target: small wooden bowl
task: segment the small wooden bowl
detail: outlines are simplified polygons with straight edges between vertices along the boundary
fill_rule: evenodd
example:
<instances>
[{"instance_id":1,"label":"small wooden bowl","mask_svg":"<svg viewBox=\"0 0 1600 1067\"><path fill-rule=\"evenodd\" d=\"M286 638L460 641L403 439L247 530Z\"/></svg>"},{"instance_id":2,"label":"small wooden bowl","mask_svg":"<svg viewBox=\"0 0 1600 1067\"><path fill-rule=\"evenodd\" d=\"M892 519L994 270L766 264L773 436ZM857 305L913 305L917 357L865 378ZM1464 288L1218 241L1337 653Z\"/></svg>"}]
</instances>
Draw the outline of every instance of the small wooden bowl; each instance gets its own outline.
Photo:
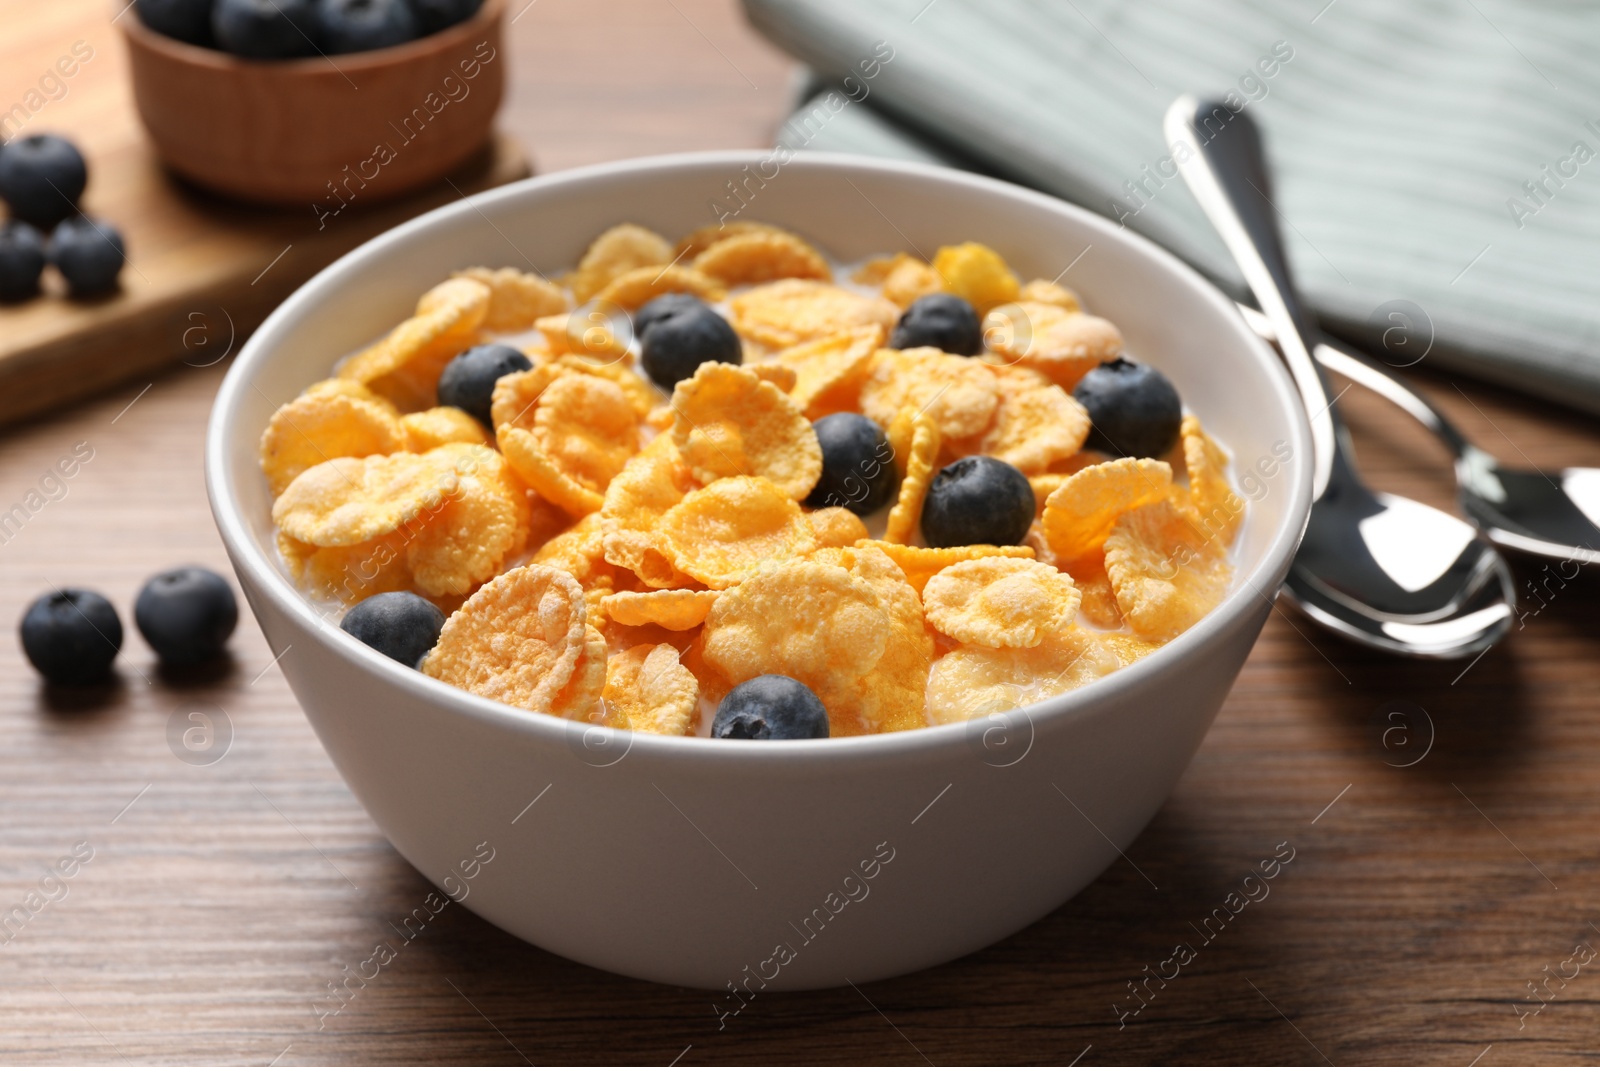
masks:
<instances>
[{"instance_id":1,"label":"small wooden bowl","mask_svg":"<svg viewBox=\"0 0 1600 1067\"><path fill-rule=\"evenodd\" d=\"M503 0L487 0L472 19L419 40L377 51L281 61L254 61L176 41L146 28L131 11L120 22L128 48L137 110L161 158L176 173L201 186L239 199L276 204L310 204L320 219L347 206L394 197L440 180L485 144L503 94L506 58L502 42Z\"/></svg>"}]
</instances>

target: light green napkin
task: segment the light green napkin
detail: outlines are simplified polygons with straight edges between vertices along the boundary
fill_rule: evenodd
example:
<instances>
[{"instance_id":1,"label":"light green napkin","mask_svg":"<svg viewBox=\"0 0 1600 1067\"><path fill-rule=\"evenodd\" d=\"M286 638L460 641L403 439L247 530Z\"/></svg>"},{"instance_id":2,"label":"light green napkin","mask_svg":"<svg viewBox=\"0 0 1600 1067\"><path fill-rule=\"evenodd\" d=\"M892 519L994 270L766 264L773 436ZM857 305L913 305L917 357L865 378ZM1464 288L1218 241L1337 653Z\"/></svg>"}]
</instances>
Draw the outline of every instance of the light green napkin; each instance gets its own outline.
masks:
<instances>
[{"instance_id":1,"label":"light green napkin","mask_svg":"<svg viewBox=\"0 0 1600 1067\"><path fill-rule=\"evenodd\" d=\"M791 146L967 164L1080 203L1162 243L1239 295L1243 283L1180 178L1172 177L1160 128L1164 109L1182 92L1221 97L1228 92L1263 127L1276 177L1275 199L1298 281L1312 307L1338 332L1375 344L1385 329L1409 321L1414 331L1391 331L1392 363L1409 363L1434 334L1426 360L1600 413L1600 62L1600 5L1569 0L1206 0L743 0L749 17L772 41L806 62L851 102L817 122L825 96L803 105L779 136Z\"/></svg>"}]
</instances>

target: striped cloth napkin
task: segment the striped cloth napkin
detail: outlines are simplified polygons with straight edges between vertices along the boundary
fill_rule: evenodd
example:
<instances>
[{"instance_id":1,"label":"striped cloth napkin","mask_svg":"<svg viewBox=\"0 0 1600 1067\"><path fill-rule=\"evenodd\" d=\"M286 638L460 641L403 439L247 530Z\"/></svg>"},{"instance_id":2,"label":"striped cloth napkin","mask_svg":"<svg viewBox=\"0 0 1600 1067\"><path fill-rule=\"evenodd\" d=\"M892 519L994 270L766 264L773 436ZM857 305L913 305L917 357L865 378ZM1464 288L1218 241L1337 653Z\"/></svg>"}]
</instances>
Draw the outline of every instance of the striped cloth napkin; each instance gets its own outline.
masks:
<instances>
[{"instance_id":1,"label":"striped cloth napkin","mask_svg":"<svg viewBox=\"0 0 1600 1067\"><path fill-rule=\"evenodd\" d=\"M1165 108L1184 91L1221 99L1249 113L1264 130L1276 177L1275 202L1300 288L1330 329L1370 347L1386 343L1392 365L1427 361L1600 413L1600 63L1600 5L1495 0L949 0L743 0L748 17L769 38L816 70L826 90L801 106L779 135L791 147L917 158L980 169L1079 203L1164 244L1238 296L1243 283L1171 163L1160 129Z\"/></svg>"}]
</instances>

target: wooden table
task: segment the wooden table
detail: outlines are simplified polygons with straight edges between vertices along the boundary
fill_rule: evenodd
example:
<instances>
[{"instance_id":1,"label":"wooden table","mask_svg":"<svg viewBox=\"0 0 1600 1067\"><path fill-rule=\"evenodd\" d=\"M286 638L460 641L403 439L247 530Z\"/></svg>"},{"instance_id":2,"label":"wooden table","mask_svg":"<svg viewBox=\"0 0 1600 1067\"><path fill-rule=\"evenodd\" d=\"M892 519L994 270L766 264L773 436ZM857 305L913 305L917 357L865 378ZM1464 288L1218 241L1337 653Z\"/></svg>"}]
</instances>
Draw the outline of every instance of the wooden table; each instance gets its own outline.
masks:
<instances>
[{"instance_id":1,"label":"wooden table","mask_svg":"<svg viewBox=\"0 0 1600 1067\"><path fill-rule=\"evenodd\" d=\"M1520 564L1519 580L1539 586L1512 638L1473 665L1403 663L1348 647L1290 614L1275 615L1191 769L1124 861L1048 919L982 953L918 975L853 989L764 998L719 1034L708 994L624 980L545 954L452 907L323 1030L309 1005L346 966L361 961L430 888L385 842L334 773L248 618L233 641L233 662L209 678L165 678L131 626L113 698L87 706L46 694L9 638L0 650L0 913L23 903L59 858L93 853L0 951L0 1059L17 1064L610 1064L808 1063L893 1064L1400 1063L1495 1067L1595 1055L1600 976L1569 961L1578 942L1600 946L1600 868L1594 811L1600 800L1600 579ZM788 63L744 29L730 0L536 0L512 26L516 82L504 121L534 149L543 170L648 152L766 144L787 103ZM54 582L103 589L124 612L147 574L185 560L227 569L201 486L201 434L223 367L184 367L0 437L0 512L38 486L52 464L84 441L94 457L0 549L0 604L9 619ZM1600 460L1593 422L1476 385L1418 373L1418 383L1487 448L1546 469ZM1449 506L1444 454L1390 410L1347 396L1367 467L1381 485ZM1283 841L1295 860L1210 944L1194 930ZM198 710L233 730L225 759L206 767L179 761L167 740ZM1184 941L1197 955L1140 1010L1128 983L1157 968Z\"/></svg>"}]
</instances>

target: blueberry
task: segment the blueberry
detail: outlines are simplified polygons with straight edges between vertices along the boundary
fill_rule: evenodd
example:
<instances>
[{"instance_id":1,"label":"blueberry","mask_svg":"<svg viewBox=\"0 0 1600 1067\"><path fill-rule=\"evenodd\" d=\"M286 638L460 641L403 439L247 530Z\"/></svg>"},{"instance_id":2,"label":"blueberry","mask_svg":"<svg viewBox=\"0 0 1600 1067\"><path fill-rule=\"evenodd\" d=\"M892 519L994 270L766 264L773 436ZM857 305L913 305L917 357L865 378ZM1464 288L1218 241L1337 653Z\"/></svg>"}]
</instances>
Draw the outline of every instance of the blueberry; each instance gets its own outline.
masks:
<instances>
[{"instance_id":1,"label":"blueberry","mask_svg":"<svg viewBox=\"0 0 1600 1067\"><path fill-rule=\"evenodd\" d=\"M44 240L38 230L22 221L10 220L0 227L0 302L13 302L25 299L38 292L40 277L46 261Z\"/></svg>"},{"instance_id":2,"label":"blueberry","mask_svg":"<svg viewBox=\"0 0 1600 1067\"><path fill-rule=\"evenodd\" d=\"M907 308L898 321L889 341L889 348L904 349L929 346L957 355L976 355L983 350L983 337L980 319L972 305L963 298L951 294L935 293L918 298Z\"/></svg>"},{"instance_id":3,"label":"blueberry","mask_svg":"<svg viewBox=\"0 0 1600 1067\"><path fill-rule=\"evenodd\" d=\"M0 195L9 205L14 216L43 230L76 213L76 205L87 184L87 168L83 156L72 143L61 137L48 134L37 134L15 140L0 148Z\"/></svg>"},{"instance_id":4,"label":"blueberry","mask_svg":"<svg viewBox=\"0 0 1600 1067\"><path fill-rule=\"evenodd\" d=\"M739 338L727 320L706 304L696 302L647 316L641 342L641 364L655 383L665 389L671 389L680 381L692 376L701 364L707 362L742 363L742 347Z\"/></svg>"},{"instance_id":5,"label":"blueberry","mask_svg":"<svg viewBox=\"0 0 1600 1067\"><path fill-rule=\"evenodd\" d=\"M164 665L185 666L205 662L220 654L239 620L235 595L226 580L213 571L197 566L182 566L156 574L145 583L134 603L134 619L140 632Z\"/></svg>"},{"instance_id":6,"label":"blueberry","mask_svg":"<svg viewBox=\"0 0 1600 1067\"><path fill-rule=\"evenodd\" d=\"M119 232L108 223L79 216L61 222L52 233L49 248L49 259L67 282L73 296L88 296L108 292L116 287L118 276L126 260L124 241Z\"/></svg>"},{"instance_id":7,"label":"blueberry","mask_svg":"<svg viewBox=\"0 0 1600 1067\"><path fill-rule=\"evenodd\" d=\"M532 363L524 353L511 346L503 344L486 344L471 348L454 357L446 366L439 379L437 393L439 405L457 407L469 413L485 426L492 429L492 395L497 381L502 376L531 369Z\"/></svg>"},{"instance_id":8,"label":"blueberry","mask_svg":"<svg viewBox=\"0 0 1600 1067\"><path fill-rule=\"evenodd\" d=\"M221 49L243 57L257 59L281 59L312 56L319 52L316 41L317 21L313 0L217 0L212 16L212 29L215 40Z\"/></svg>"},{"instance_id":9,"label":"blueberry","mask_svg":"<svg viewBox=\"0 0 1600 1067\"><path fill-rule=\"evenodd\" d=\"M388 47L412 40L419 36L417 21L406 0L316 0L316 10L321 43L325 51L333 53L361 52Z\"/></svg>"},{"instance_id":10,"label":"blueberry","mask_svg":"<svg viewBox=\"0 0 1600 1067\"><path fill-rule=\"evenodd\" d=\"M1156 368L1119 358L1088 371L1073 390L1073 395L1088 411L1093 425L1085 446L1117 456L1154 458L1166 455L1178 441L1182 416L1181 400L1173 384Z\"/></svg>"},{"instance_id":11,"label":"blueberry","mask_svg":"<svg viewBox=\"0 0 1600 1067\"><path fill-rule=\"evenodd\" d=\"M813 426L822 450L823 466L821 478L804 503L813 507L845 507L864 517L877 511L890 501L896 491L897 479L892 450L885 434L872 420L855 413L838 413L818 419Z\"/></svg>"},{"instance_id":12,"label":"blueberry","mask_svg":"<svg viewBox=\"0 0 1600 1067\"><path fill-rule=\"evenodd\" d=\"M135 0L134 7L140 19L149 29L169 37L192 44L208 46L211 42L211 19L215 0Z\"/></svg>"},{"instance_id":13,"label":"blueberry","mask_svg":"<svg viewBox=\"0 0 1600 1067\"><path fill-rule=\"evenodd\" d=\"M648 329L664 319L687 310L704 306L704 302L692 294L679 292L665 294L648 301L633 314L633 334L642 340Z\"/></svg>"},{"instance_id":14,"label":"blueberry","mask_svg":"<svg viewBox=\"0 0 1600 1067\"><path fill-rule=\"evenodd\" d=\"M409 667L414 667L435 645L445 621L444 612L427 600L411 592L390 592L375 595L358 603L346 613L340 625L342 630L383 654Z\"/></svg>"},{"instance_id":15,"label":"blueberry","mask_svg":"<svg viewBox=\"0 0 1600 1067\"><path fill-rule=\"evenodd\" d=\"M430 34L470 18L482 5L483 0L408 0L420 28L420 34Z\"/></svg>"},{"instance_id":16,"label":"blueberry","mask_svg":"<svg viewBox=\"0 0 1600 1067\"><path fill-rule=\"evenodd\" d=\"M105 680L122 643L122 626L114 608L106 598L92 591L77 589L63 589L41 596L30 605L21 622L21 639L25 654L37 671L53 684L73 686L94 684Z\"/></svg>"},{"instance_id":17,"label":"blueberry","mask_svg":"<svg viewBox=\"0 0 1600 1067\"><path fill-rule=\"evenodd\" d=\"M1035 516L1035 497L1027 479L1016 467L989 456L971 456L956 461L940 470L932 480L924 503L921 526L924 539L931 548L984 544L1000 546L1021 544Z\"/></svg>"},{"instance_id":18,"label":"blueberry","mask_svg":"<svg viewBox=\"0 0 1600 1067\"><path fill-rule=\"evenodd\" d=\"M801 682L784 675L770 674L751 679L733 688L720 703L711 728L711 737L722 739L782 740L824 738L829 737L829 722L826 709L814 692Z\"/></svg>"}]
</instances>

